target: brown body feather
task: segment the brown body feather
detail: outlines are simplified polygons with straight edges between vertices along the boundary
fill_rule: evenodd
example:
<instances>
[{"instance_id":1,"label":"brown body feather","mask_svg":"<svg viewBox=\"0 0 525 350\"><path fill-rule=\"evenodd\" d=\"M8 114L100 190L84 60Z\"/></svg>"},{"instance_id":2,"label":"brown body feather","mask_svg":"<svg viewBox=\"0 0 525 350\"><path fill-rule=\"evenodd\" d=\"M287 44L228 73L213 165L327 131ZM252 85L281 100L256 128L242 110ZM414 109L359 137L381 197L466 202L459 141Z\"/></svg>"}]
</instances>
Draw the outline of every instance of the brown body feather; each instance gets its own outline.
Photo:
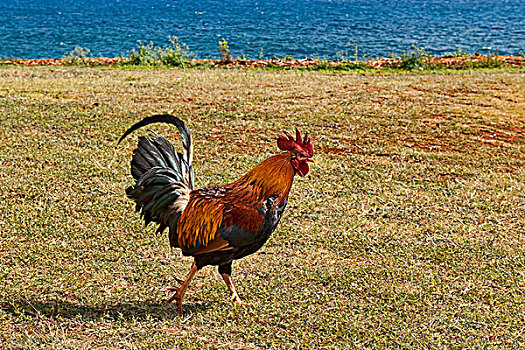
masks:
<instances>
[{"instance_id":1,"label":"brown body feather","mask_svg":"<svg viewBox=\"0 0 525 350\"><path fill-rule=\"evenodd\" d=\"M220 237L220 228L231 229L235 226L254 235L254 240L261 229L265 218L259 209L268 198L275 196L278 197L273 206L285 204L290 191L295 173L290 161L294 152L286 152L269 158L259 164L238 180L223 186L215 186L190 192L189 200L177 223L175 231L170 231L170 242L176 242L184 254L191 255L207 253L232 248L224 238ZM167 222L165 224L171 227L171 223Z\"/></svg>"}]
</instances>

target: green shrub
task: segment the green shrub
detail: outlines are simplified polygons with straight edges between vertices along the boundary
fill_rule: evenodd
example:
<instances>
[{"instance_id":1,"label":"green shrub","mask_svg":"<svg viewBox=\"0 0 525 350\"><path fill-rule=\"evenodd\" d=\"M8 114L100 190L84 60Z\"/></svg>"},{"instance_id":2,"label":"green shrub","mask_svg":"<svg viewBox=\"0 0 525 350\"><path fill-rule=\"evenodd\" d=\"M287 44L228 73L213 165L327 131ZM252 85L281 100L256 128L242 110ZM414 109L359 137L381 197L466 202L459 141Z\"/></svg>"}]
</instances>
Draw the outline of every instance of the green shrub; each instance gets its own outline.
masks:
<instances>
[{"instance_id":1,"label":"green shrub","mask_svg":"<svg viewBox=\"0 0 525 350\"><path fill-rule=\"evenodd\" d=\"M330 68L330 66L327 58L325 57L321 57L323 58L317 58L318 61L317 68L321 70L326 70Z\"/></svg>"},{"instance_id":2,"label":"green shrub","mask_svg":"<svg viewBox=\"0 0 525 350\"><path fill-rule=\"evenodd\" d=\"M150 66L158 64L155 60L154 44L151 42L145 45L140 41L138 41L138 48L130 50L130 55L129 60L126 64L141 66Z\"/></svg>"},{"instance_id":3,"label":"green shrub","mask_svg":"<svg viewBox=\"0 0 525 350\"><path fill-rule=\"evenodd\" d=\"M238 56L237 59L240 60L249 60L249 54L241 53L241 56Z\"/></svg>"},{"instance_id":4,"label":"green shrub","mask_svg":"<svg viewBox=\"0 0 525 350\"><path fill-rule=\"evenodd\" d=\"M411 49L407 50L403 50L401 54L400 61L397 68L408 70L422 70L429 67L427 63L427 59L431 56L425 48L420 48L414 45L413 45Z\"/></svg>"},{"instance_id":5,"label":"green shrub","mask_svg":"<svg viewBox=\"0 0 525 350\"><path fill-rule=\"evenodd\" d=\"M366 63L358 62L354 62L348 61L350 62L345 62L342 64L331 67L332 70L341 71L364 70L368 70L370 69L367 65Z\"/></svg>"},{"instance_id":6,"label":"green shrub","mask_svg":"<svg viewBox=\"0 0 525 350\"><path fill-rule=\"evenodd\" d=\"M455 52L451 53L445 53L442 57L448 58L451 57L469 57L473 55L469 53L468 52L467 50L463 50L460 48L458 48Z\"/></svg>"},{"instance_id":7,"label":"green shrub","mask_svg":"<svg viewBox=\"0 0 525 350\"><path fill-rule=\"evenodd\" d=\"M345 63L350 62L352 61L348 53L348 51L340 51L338 52L337 52L336 56L340 62Z\"/></svg>"},{"instance_id":8,"label":"green shrub","mask_svg":"<svg viewBox=\"0 0 525 350\"><path fill-rule=\"evenodd\" d=\"M220 59L224 61L230 61L232 57L231 56L231 52L227 41L223 38L222 41L218 41L220 54Z\"/></svg>"},{"instance_id":9,"label":"green shrub","mask_svg":"<svg viewBox=\"0 0 525 350\"><path fill-rule=\"evenodd\" d=\"M178 37L172 36L168 36L169 44L162 47L156 46L151 42L145 45L139 40L137 49L131 49L129 59L125 64L143 66L155 66L162 65L169 66L186 67L188 58L193 54L190 53L186 44L180 43Z\"/></svg>"},{"instance_id":10,"label":"green shrub","mask_svg":"<svg viewBox=\"0 0 525 350\"><path fill-rule=\"evenodd\" d=\"M65 59L64 63L65 65L80 66L86 66L87 64L87 57L91 57L89 49L81 47L82 46L76 46L73 50L68 53L64 54L63 57Z\"/></svg>"},{"instance_id":11,"label":"green shrub","mask_svg":"<svg viewBox=\"0 0 525 350\"><path fill-rule=\"evenodd\" d=\"M480 60L471 60L464 63L462 68L474 69L485 68L500 68L506 66L506 64L500 60L499 60L497 55L495 56L491 56L493 55L489 52L487 56L483 56Z\"/></svg>"},{"instance_id":12,"label":"green shrub","mask_svg":"<svg viewBox=\"0 0 525 350\"><path fill-rule=\"evenodd\" d=\"M172 36L168 36L169 44L163 48L157 47L154 52L156 57L164 65L170 66L185 67L188 59L191 55L187 45L183 43L180 43L178 37Z\"/></svg>"}]
</instances>

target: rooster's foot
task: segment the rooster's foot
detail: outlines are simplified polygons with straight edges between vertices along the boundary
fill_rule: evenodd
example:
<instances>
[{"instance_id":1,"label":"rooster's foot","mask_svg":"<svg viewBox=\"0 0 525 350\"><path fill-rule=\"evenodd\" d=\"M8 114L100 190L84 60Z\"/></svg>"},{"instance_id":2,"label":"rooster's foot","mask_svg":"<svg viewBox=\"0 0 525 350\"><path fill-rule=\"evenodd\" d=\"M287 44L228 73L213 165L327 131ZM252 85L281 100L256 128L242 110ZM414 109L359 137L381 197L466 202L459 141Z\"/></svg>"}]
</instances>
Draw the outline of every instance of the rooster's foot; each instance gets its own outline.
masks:
<instances>
[{"instance_id":1,"label":"rooster's foot","mask_svg":"<svg viewBox=\"0 0 525 350\"><path fill-rule=\"evenodd\" d=\"M184 294L180 293L180 289L181 288L177 289L174 295L165 301L165 303L171 303L174 301L175 301L180 315L182 316L183 314L182 307L182 303L183 295Z\"/></svg>"},{"instance_id":2,"label":"rooster's foot","mask_svg":"<svg viewBox=\"0 0 525 350\"><path fill-rule=\"evenodd\" d=\"M240 297L236 294L232 296L232 300L235 305L238 306L242 306L246 304L240 299Z\"/></svg>"},{"instance_id":3,"label":"rooster's foot","mask_svg":"<svg viewBox=\"0 0 525 350\"><path fill-rule=\"evenodd\" d=\"M170 303L174 301L175 299L178 309L179 313L182 317L183 314L182 309L182 300L188 286L191 280L197 271L198 270L197 266L195 262L193 262L190 272L184 282L182 282L180 287L176 289L174 288L170 288L167 290L175 290L175 291L174 295L167 300L166 303ZM180 282L177 278L176 280Z\"/></svg>"}]
</instances>

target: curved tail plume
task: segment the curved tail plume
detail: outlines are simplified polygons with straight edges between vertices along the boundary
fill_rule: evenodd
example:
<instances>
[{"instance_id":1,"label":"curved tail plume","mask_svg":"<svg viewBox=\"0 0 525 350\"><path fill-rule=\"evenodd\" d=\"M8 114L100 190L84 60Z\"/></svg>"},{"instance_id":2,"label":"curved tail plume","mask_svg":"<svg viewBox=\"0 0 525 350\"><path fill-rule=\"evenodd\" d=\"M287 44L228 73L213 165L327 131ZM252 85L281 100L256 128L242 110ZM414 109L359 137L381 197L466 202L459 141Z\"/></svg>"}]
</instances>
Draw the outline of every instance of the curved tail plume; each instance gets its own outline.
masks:
<instances>
[{"instance_id":1,"label":"curved tail plume","mask_svg":"<svg viewBox=\"0 0 525 350\"><path fill-rule=\"evenodd\" d=\"M119 143L132 132L144 126L154 123L168 123L176 126L181 135L184 149L183 153L177 152L170 142L161 136L150 130L150 134L146 136L140 136L137 147L134 151L131 163L131 173L136 182L134 186L130 186L126 191L127 196L136 202L136 211L140 211L146 225L153 221L159 224L157 232L163 232L168 226L172 232L177 224L178 219L184 210L189 200L189 195L194 185L193 170L191 165L192 159L192 145L190 131L182 120L174 116L165 114L166 115L154 115L143 119L130 127L117 142ZM171 245L177 246L174 240Z\"/></svg>"},{"instance_id":2,"label":"curved tail plume","mask_svg":"<svg viewBox=\"0 0 525 350\"><path fill-rule=\"evenodd\" d=\"M121 137L118 142L119 143L127 136L136 130L144 126L155 123L168 123L176 126L180 133L182 140L184 152L180 153L163 137L151 131L149 137L139 136L139 143L133 154L131 165L131 171L132 175L137 181L152 168L169 168L175 170L174 174L177 174L177 181L181 181L191 190L194 184L194 178L192 166L192 158L193 148L190 131L184 122L180 119L171 115L166 114L162 115L154 115L143 119L130 127Z\"/></svg>"},{"instance_id":3,"label":"curved tail plume","mask_svg":"<svg viewBox=\"0 0 525 350\"><path fill-rule=\"evenodd\" d=\"M166 123L171 124L176 126L182 138L183 146L185 151L184 158L190 167L191 166L193 154L193 147L191 138L191 134L188 128L184 122L180 119L172 115L166 114L160 115L155 115L145 118L133 125L127 130L124 133L119 140L118 145L123 139L134 131L144 126L155 123Z\"/></svg>"}]
</instances>

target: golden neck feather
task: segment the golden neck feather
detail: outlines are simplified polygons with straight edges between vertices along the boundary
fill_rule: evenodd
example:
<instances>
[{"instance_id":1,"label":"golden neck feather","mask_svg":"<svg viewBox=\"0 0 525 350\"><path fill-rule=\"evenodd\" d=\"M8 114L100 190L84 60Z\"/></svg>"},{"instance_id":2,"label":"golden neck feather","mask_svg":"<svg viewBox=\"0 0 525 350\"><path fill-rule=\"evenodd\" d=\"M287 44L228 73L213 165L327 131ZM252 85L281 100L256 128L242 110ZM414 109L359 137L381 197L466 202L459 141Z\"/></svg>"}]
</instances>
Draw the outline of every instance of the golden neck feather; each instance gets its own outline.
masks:
<instances>
[{"instance_id":1,"label":"golden neck feather","mask_svg":"<svg viewBox=\"0 0 525 350\"><path fill-rule=\"evenodd\" d=\"M231 184L236 187L241 191L242 189L249 190L252 195L256 195L260 199L267 198L275 195L279 196L279 202L283 201L287 198L292 185L295 172L291 164L292 152L287 152L270 157L256 166L242 177Z\"/></svg>"}]
</instances>

